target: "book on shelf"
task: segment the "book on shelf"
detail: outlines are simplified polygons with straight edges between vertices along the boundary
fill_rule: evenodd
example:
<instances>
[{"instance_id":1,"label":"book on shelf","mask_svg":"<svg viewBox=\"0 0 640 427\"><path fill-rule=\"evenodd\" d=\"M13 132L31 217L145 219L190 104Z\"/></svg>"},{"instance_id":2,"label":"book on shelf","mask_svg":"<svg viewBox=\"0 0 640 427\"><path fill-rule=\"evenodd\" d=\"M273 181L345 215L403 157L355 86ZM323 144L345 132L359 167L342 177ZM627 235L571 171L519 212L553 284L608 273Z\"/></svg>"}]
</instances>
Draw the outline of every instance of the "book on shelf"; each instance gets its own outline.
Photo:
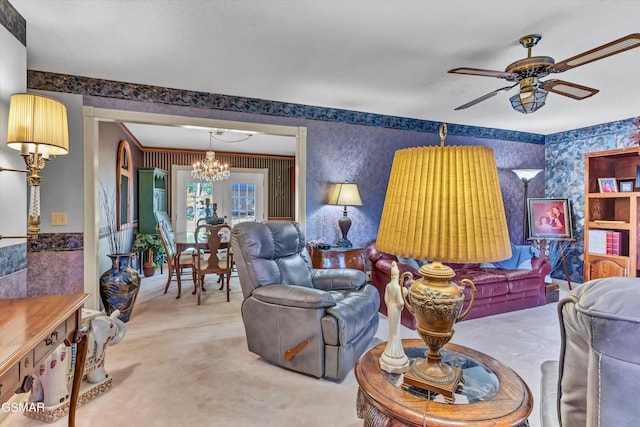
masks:
<instances>
[{"instance_id":1,"label":"book on shelf","mask_svg":"<svg viewBox=\"0 0 640 427\"><path fill-rule=\"evenodd\" d=\"M604 230L589 230L588 237L589 253L609 255L621 255L622 247L622 234L620 231Z\"/></svg>"}]
</instances>

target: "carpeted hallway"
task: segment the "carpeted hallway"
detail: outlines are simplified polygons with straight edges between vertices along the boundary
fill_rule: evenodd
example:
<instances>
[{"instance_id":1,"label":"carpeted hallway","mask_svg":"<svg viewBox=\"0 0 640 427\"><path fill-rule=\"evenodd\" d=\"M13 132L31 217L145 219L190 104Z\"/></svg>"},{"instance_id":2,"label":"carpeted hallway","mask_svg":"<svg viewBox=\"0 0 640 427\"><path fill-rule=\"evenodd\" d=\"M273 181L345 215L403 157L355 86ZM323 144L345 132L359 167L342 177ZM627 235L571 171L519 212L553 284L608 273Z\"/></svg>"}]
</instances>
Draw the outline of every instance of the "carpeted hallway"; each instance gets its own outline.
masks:
<instances>
[{"instance_id":1,"label":"carpeted hallway","mask_svg":"<svg viewBox=\"0 0 640 427\"><path fill-rule=\"evenodd\" d=\"M352 372L342 383L309 377L273 366L247 351L240 311L242 296L237 277L232 277L231 302L226 303L225 292L219 291L214 276L210 277L202 306L196 306L195 297L191 295L191 280L184 280L182 299L175 299L176 289L175 281L166 295L162 293L167 276L157 274L150 278L143 278L141 290L130 320L127 324L127 333L121 344L108 348L106 366L113 379L113 389L78 409L77 426L131 426L320 426L351 427L362 426L355 409L357 383ZM482 351L510 366L526 381L534 396L534 410L529 419L531 427L539 426L538 402L539 398L540 364L546 359L557 359L559 347L556 307L555 303L540 307L457 323L453 342ZM9 415L0 425L4 427L23 426L44 426L48 424L15 413ZM387 340L387 319L381 316L381 324L374 344ZM419 338L415 331L403 328L403 337ZM68 422L66 417L50 425L63 426Z\"/></svg>"}]
</instances>

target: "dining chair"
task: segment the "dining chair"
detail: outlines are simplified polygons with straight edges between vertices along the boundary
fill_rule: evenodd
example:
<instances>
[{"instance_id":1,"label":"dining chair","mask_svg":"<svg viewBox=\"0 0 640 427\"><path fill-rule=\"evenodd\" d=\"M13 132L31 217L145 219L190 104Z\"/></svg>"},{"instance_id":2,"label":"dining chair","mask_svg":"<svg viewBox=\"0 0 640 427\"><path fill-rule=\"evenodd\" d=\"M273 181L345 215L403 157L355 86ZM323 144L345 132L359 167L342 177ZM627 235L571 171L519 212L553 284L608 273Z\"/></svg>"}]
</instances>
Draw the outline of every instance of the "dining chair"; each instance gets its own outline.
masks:
<instances>
[{"instance_id":1,"label":"dining chair","mask_svg":"<svg viewBox=\"0 0 640 427\"><path fill-rule=\"evenodd\" d=\"M161 242L165 250L168 273L168 277L164 292L166 294L168 290L174 272L175 271L178 290L177 299L181 298L181 282L182 270L189 267L192 271L192 279L195 286L196 278L195 271L193 268L193 264L194 258L191 252L187 253L177 253L176 245L171 233L165 221L159 221L157 227Z\"/></svg>"},{"instance_id":2,"label":"dining chair","mask_svg":"<svg viewBox=\"0 0 640 427\"><path fill-rule=\"evenodd\" d=\"M219 274L222 282L220 289L224 289L226 280L226 293L227 303L230 299L230 290L229 285L233 262L230 245L231 227L227 224L212 225L208 224L202 224L197 227L194 234L196 249L193 256L193 262L196 288L194 292L197 296L197 304L201 305L201 293L206 290L204 287L204 279L206 274Z\"/></svg>"}]
</instances>

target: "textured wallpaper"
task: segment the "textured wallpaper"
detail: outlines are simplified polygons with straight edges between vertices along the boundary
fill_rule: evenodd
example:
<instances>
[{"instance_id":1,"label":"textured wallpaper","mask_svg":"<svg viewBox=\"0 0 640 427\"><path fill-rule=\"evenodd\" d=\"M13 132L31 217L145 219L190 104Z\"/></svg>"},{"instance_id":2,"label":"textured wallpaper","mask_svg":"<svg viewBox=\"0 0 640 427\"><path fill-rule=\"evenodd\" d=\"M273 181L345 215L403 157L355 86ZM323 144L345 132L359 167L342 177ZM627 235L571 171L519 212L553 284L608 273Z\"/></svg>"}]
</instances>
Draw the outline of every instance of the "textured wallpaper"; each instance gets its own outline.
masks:
<instances>
[{"instance_id":1,"label":"textured wallpaper","mask_svg":"<svg viewBox=\"0 0 640 427\"><path fill-rule=\"evenodd\" d=\"M568 198L571 205L575 241L566 254L567 264L570 280L579 283L583 281L584 241L584 169L585 165L583 153L620 148L629 148L633 143L630 136L639 130L633 125L633 119L629 119L592 127L547 136L545 160L545 168L546 178L545 189L546 197L555 198ZM554 277L566 278L564 272L561 267L555 272Z\"/></svg>"}]
</instances>

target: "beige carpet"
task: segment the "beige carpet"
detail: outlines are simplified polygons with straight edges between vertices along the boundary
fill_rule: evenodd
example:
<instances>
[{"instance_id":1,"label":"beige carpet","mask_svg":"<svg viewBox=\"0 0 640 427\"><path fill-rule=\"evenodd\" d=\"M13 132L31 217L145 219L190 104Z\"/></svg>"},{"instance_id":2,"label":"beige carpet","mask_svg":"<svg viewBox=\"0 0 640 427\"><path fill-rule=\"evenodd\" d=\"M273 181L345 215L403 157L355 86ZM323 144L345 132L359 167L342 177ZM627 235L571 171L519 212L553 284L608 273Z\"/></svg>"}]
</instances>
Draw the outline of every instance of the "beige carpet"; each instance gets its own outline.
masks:
<instances>
[{"instance_id":1,"label":"beige carpet","mask_svg":"<svg viewBox=\"0 0 640 427\"><path fill-rule=\"evenodd\" d=\"M113 389L78 409L76 425L93 427L134 426L320 426L351 427L361 426L363 422L356 417L355 406L357 387L353 372L341 383L309 377L273 366L247 351L240 311L242 296L236 276L232 280L231 302L226 302L225 293L219 290L212 276L202 306L197 306L188 280L184 286L182 299L175 300L176 288L174 283L166 296L162 293L166 277L158 275L142 279L142 287L123 342L107 350L106 366L113 378ZM559 351L559 334L557 326L556 303L541 307L457 323L453 342L482 351L510 366L526 381L533 393L535 405L530 418L531 427L539 426L538 402L541 364L546 359L556 359ZM1 426L43 426L47 424L14 413L5 418ZM382 315L380 327L374 343L386 340L388 327ZM405 338L419 338L413 330L402 329ZM62 426L67 424L66 417L50 425Z\"/></svg>"}]
</instances>

